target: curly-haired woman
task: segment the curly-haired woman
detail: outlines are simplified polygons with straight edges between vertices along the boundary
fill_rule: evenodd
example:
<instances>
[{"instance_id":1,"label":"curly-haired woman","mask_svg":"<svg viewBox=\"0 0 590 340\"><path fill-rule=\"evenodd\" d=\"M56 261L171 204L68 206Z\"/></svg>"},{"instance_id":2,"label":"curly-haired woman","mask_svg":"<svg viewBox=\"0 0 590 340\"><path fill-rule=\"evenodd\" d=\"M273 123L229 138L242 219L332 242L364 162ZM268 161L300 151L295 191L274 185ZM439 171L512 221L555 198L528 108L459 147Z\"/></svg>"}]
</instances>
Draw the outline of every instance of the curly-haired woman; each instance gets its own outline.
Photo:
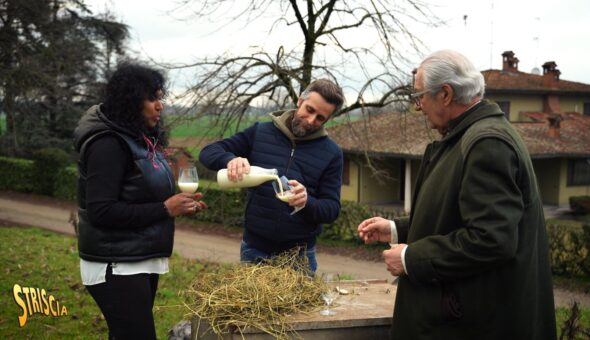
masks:
<instances>
[{"instance_id":1,"label":"curly-haired woman","mask_svg":"<svg viewBox=\"0 0 590 340\"><path fill-rule=\"evenodd\" d=\"M175 179L162 151L166 143L160 119L163 108L162 98L165 94L165 78L159 71L138 64L126 63L120 65L108 81L103 104L92 106L81 119L74 133L75 146L80 155L78 163L79 171L78 195L79 209L78 243L82 281L99 306L106 319L109 329L109 338L124 339L156 339L155 329L152 311L159 275L168 272L168 258L172 253L174 233L174 217L181 215L191 215L207 207L205 203L199 200L203 194L175 194Z\"/></svg>"}]
</instances>

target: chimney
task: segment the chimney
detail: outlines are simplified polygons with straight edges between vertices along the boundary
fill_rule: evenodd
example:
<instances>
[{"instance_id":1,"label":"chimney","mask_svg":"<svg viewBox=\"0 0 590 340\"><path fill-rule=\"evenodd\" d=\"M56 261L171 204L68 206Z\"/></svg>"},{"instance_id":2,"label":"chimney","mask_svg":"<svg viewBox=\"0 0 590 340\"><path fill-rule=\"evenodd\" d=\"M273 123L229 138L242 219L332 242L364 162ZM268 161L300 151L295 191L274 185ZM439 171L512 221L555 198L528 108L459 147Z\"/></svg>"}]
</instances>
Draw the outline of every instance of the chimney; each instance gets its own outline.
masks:
<instances>
[{"instance_id":1,"label":"chimney","mask_svg":"<svg viewBox=\"0 0 590 340\"><path fill-rule=\"evenodd\" d=\"M552 138L559 138L560 136L560 123L562 119L561 115L559 114L550 114L548 118L549 126L548 135Z\"/></svg>"},{"instance_id":2,"label":"chimney","mask_svg":"<svg viewBox=\"0 0 590 340\"><path fill-rule=\"evenodd\" d=\"M543 112L552 113L557 113L561 112L560 109L560 104L559 97L555 94L551 94L551 93L543 96Z\"/></svg>"},{"instance_id":3,"label":"chimney","mask_svg":"<svg viewBox=\"0 0 590 340\"><path fill-rule=\"evenodd\" d=\"M553 61L549 61L542 64L543 70L543 86L549 88L559 88L559 77L561 73L557 68L557 64Z\"/></svg>"},{"instance_id":4,"label":"chimney","mask_svg":"<svg viewBox=\"0 0 590 340\"><path fill-rule=\"evenodd\" d=\"M502 54L503 60L503 64L502 71L507 72L517 72L518 70L518 65L519 59L515 57L515 55L513 51L506 51Z\"/></svg>"}]
</instances>

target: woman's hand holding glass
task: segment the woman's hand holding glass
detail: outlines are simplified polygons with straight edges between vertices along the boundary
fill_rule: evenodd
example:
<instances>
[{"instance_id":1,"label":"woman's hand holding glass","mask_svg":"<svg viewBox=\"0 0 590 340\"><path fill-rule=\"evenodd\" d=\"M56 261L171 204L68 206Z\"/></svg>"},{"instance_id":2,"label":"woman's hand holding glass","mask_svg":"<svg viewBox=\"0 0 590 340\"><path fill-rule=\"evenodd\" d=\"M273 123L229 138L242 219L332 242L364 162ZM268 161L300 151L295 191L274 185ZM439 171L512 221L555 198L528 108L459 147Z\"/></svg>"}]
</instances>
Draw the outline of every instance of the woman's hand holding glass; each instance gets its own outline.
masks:
<instances>
[{"instance_id":1,"label":"woman's hand holding glass","mask_svg":"<svg viewBox=\"0 0 590 340\"><path fill-rule=\"evenodd\" d=\"M192 166L181 168L179 172L178 186L182 193L173 196L164 203L170 216L174 217L182 215L192 215L208 207L204 202L198 200L203 197L203 193L196 192L198 188L199 182L196 167Z\"/></svg>"},{"instance_id":2,"label":"woman's hand holding glass","mask_svg":"<svg viewBox=\"0 0 590 340\"><path fill-rule=\"evenodd\" d=\"M203 196L203 194L199 192L193 194L189 193L180 193L173 196L168 199L164 202L169 215L172 217L176 217L182 215L192 215L202 210L207 208L206 202L200 201Z\"/></svg>"}]
</instances>

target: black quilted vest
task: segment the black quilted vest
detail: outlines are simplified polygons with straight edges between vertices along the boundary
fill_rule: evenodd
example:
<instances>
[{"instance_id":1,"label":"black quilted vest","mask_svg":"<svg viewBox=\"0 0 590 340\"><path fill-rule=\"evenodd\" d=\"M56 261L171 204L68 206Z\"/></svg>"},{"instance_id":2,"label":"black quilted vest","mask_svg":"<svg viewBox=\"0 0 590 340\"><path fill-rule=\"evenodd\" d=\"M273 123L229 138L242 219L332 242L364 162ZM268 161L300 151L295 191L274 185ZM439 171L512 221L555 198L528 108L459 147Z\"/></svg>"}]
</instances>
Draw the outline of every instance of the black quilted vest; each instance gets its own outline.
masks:
<instances>
[{"instance_id":1,"label":"black quilted vest","mask_svg":"<svg viewBox=\"0 0 590 340\"><path fill-rule=\"evenodd\" d=\"M139 143L136 138L126 134L124 129L117 129L115 125L104 117L97 108L89 111L86 115L91 115L89 120L82 118L76 132L83 131L85 135L77 136L76 144L80 154L78 165L79 174L78 185L79 218L78 231L78 248L80 257L88 261L107 262L131 262L160 257L169 257L172 253L174 234L174 220L169 218L156 221L147 227L141 228L125 225L103 228L93 225L89 219L86 209L86 187L85 150L92 140L99 138L105 134L115 135L127 145L135 166L133 170L126 175L121 190L119 199L130 203L163 202L175 193L174 176L163 154L156 152L156 156L152 161L152 155L143 143ZM153 162L159 167L155 169Z\"/></svg>"}]
</instances>

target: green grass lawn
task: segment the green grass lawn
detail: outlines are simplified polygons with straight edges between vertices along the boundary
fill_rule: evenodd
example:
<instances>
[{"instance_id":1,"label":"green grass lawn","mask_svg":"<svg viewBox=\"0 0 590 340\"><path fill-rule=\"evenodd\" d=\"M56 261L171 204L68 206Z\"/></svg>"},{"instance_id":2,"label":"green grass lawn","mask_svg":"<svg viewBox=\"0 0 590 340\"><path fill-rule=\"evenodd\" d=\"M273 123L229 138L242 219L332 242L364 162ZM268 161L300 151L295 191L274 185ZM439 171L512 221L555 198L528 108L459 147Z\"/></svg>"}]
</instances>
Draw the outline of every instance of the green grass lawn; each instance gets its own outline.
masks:
<instances>
[{"instance_id":1,"label":"green grass lawn","mask_svg":"<svg viewBox=\"0 0 590 340\"><path fill-rule=\"evenodd\" d=\"M8 228L0 227L0 234L2 273L0 277L0 339L105 339L108 335L107 326L99 309L80 281L79 262L75 238L34 228ZM186 312L178 293L187 289L198 271L204 267L200 263L174 255L170 261L170 272L160 277L154 312L158 339L166 339L168 330L182 319ZM67 315L55 317L42 314L35 314L28 316L24 327L20 328L18 322L18 316L22 315L22 310L13 297L13 289L16 284L25 287L32 287L46 290L48 299L51 294L63 306L67 307ZM25 299L25 294L18 294L21 298Z\"/></svg>"},{"instance_id":2,"label":"green grass lawn","mask_svg":"<svg viewBox=\"0 0 590 340\"><path fill-rule=\"evenodd\" d=\"M586 308L581 308L578 320L575 324L574 328L579 327L583 328L586 334L590 334L590 310ZM557 327L558 339L560 339L563 327L566 320L570 317L571 313L571 309L562 308L558 308L556 311ZM588 335L584 335L579 329L573 338L570 338L564 335L564 339L588 340Z\"/></svg>"}]
</instances>

